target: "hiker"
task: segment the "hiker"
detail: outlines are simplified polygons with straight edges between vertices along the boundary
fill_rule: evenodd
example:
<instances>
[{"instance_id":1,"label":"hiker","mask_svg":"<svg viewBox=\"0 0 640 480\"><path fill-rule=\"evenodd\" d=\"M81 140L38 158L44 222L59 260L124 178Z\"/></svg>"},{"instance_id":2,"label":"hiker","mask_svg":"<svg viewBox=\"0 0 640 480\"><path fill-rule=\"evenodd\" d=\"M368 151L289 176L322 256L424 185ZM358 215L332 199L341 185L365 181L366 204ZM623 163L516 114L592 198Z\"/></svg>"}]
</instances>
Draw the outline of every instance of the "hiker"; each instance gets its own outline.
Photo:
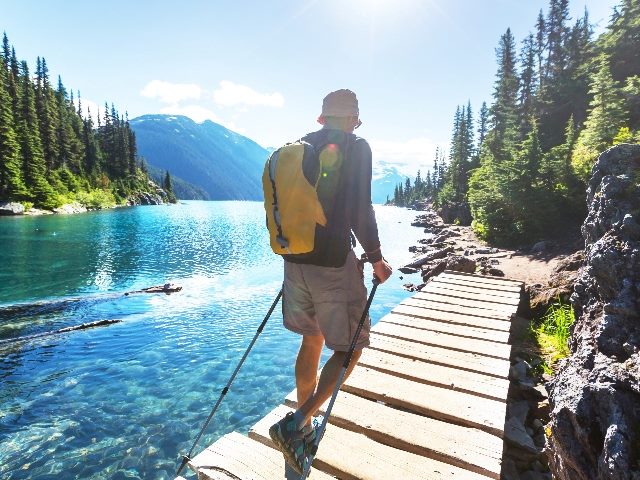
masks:
<instances>
[{"instance_id":1,"label":"hiker","mask_svg":"<svg viewBox=\"0 0 640 480\"><path fill-rule=\"evenodd\" d=\"M383 283L392 273L391 267L382 256L375 215L371 202L372 156L370 146L365 140L354 135L353 131L361 125L356 95L350 90L342 89L328 94L323 101L322 112L317 121L324 127L301 138L317 150L330 149L341 151L339 167L327 173L321 168L317 189L318 199L322 205L327 222L322 236L317 238L313 253L284 255L283 314L285 328L303 336L295 367L298 409L271 426L269 433L274 442L282 451L288 463L301 474L308 449L315 440L317 421L312 422L312 416L332 394L355 332L366 305L367 291L364 282L363 264L354 253L352 231L365 251L367 261L372 263L375 276ZM363 348L369 345L370 318L360 334L345 380L358 360ZM322 349L324 344L334 352L325 365L318 381L317 374ZM333 182L333 188L323 188L319 182Z\"/></svg>"}]
</instances>

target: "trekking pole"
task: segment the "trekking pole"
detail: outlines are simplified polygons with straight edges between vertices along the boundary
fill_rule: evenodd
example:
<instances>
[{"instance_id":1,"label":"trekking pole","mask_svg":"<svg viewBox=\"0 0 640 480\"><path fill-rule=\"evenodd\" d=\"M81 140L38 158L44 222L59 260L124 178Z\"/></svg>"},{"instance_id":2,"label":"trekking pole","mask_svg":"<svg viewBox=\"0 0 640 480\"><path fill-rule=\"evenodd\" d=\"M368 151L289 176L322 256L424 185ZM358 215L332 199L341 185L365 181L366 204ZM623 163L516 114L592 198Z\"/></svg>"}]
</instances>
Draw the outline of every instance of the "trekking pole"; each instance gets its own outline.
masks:
<instances>
[{"instance_id":1,"label":"trekking pole","mask_svg":"<svg viewBox=\"0 0 640 480\"><path fill-rule=\"evenodd\" d=\"M180 473L187 463L191 460L191 456L197 444L216 412L223 399L230 389L231 385L242 366L249 353L263 329L283 294L283 290L281 288L278 294L272 304L270 308L256 332L253 338L228 382L226 386L222 389L221 394L194 442L194 443L187 455L182 455L183 459L181 464L176 473L176 475L180 475Z\"/></svg>"},{"instance_id":2,"label":"trekking pole","mask_svg":"<svg viewBox=\"0 0 640 480\"><path fill-rule=\"evenodd\" d=\"M317 433L309 455L305 460L304 470L300 480L306 480L310 472L313 461L317 453L319 443L324 433L330 415L338 393L340 389L355 350L356 344L368 313L371 304L377 288L380 283L378 277L374 276L372 289L367 301L358 326L351 343L349 350L345 359L338 379L327 409L325 413L319 430Z\"/></svg>"}]
</instances>

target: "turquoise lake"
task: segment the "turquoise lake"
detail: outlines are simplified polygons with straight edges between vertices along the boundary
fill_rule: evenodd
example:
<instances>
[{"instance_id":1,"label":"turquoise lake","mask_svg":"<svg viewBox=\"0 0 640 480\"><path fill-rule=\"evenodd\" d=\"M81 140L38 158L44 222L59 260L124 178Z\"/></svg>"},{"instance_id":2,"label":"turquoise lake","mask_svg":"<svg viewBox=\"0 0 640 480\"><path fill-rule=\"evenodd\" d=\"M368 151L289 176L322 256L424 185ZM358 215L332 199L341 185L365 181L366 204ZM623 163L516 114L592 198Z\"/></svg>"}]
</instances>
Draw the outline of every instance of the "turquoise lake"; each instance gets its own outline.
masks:
<instances>
[{"instance_id":1,"label":"turquoise lake","mask_svg":"<svg viewBox=\"0 0 640 480\"><path fill-rule=\"evenodd\" d=\"M0 218L0 341L98 320L121 319L117 324L28 341L0 345L0 479L174 479L181 452L186 454L279 290L282 280L282 260L270 252L261 202L192 202L175 205L134 207L67 216ZM195 452L232 430L244 433L294 389L293 366L301 338L283 328L279 306L267 325ZM412 258L407 248L425 235L420 228L409 226L418 213L393 207L375 206L384 255L396 269ZM420 281L416 275L405 278L396 270L391 280L379 287L370 312L374 323L410 294L401 284ZM124 293L171 281L184 287L182 291L171 295Z\"/></svg>"}]
</instances>

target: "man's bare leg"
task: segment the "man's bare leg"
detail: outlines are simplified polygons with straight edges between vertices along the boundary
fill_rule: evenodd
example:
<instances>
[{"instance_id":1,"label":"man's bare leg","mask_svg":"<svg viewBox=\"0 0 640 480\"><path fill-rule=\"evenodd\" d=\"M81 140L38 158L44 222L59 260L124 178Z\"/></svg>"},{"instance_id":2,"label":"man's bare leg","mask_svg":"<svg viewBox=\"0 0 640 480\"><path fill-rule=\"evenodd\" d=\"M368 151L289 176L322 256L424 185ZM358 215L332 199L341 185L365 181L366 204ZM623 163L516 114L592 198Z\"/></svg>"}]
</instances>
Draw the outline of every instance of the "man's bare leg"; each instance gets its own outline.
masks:
<instances>
[{"instance_id":1,"label":"man's bare leg","mask_svg":"<svg viewBox=\"0 0 640 480\"><path fill-rule=\"evenodd\" d=\"M298 412L304 417L304 421L300 426L308 423L313 415L332 394L339 378L342 367L348 352L335 352L323 367L316 391L304 403L300 403L302 396L298 393ZM343 382L346 380L357 363L361 355L361 351L354 351L348 368L344 377Z\"/></svg>"},{"instance_id":2,"label":"man's bare leg","mask_svg":"<svg viewBox=\"0 0 640 480\"><path fill-rule=\"evenodd\" d=\"M295 371L297 394L298 406L303 404L315 393L318 378L317 374L320 358L324 344L324 337L321 335L314 336L304 335L300 349L296 360ZM310 418L305 422L310 424Z\"/></svg>"}]
</instances>

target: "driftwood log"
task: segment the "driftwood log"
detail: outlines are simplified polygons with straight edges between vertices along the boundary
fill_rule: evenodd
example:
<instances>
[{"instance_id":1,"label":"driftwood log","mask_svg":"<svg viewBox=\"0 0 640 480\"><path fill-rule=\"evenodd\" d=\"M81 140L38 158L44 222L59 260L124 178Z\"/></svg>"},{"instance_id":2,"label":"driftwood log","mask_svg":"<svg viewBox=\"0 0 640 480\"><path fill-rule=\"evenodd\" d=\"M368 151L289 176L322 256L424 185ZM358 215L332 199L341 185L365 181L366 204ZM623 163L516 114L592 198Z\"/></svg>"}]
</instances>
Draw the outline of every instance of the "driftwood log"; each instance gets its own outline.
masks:
<instances>
[{"instance_id":1,"label":"driftwood log","mask_svg":"<svg viewBox=\"0 0 640 480\"><path fill-rule=\"evenodd\" d=\"M15 338L0 340L0 346L45 337L67 333L72 331L81 330L118 323L122 321L121 319L112 319L108 320L103 320L92 322L83 323L75 326L67 327L53 331L23 336Z\"/></svg>"}]
</instances>

